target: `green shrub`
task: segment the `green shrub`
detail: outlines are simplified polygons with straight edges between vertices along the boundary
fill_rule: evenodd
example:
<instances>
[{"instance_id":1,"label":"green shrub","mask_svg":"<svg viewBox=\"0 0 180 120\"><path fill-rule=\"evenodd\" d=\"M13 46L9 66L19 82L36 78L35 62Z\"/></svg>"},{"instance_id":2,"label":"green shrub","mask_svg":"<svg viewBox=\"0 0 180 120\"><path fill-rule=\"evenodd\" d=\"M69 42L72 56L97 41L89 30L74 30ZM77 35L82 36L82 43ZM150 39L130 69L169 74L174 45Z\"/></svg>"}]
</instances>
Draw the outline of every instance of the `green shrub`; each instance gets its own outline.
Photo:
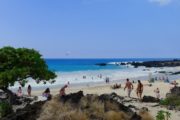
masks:
<instances>
[{"instance_id":1,"label":"green shrub","mask_svg":"<svg viewBox=\"0 0 180 120\"><path fill-rule=\"evenodd\" d=\"M0 118L1 118L12 112L12 106L7 102L0 102Z\"/></svg>"},{"instance_id":2,"label":"green shrub","mask_svg":"<svg viewBox=\"0 0 180 120\"><path fill-rule=\"evenodd\" d=\"M180 106L180 97L178 96L172 96L165 98L165 99L160 101L160 104L163 105L171 105Z\"/></svg>"},{"instance_id":3,"label":"green shrub","mask_svg":"<svg viewBox=\"0 0 180 120\"><path fill-rule=\"evenodd\" d=\"M171 113L170 112L161 110L161 111L158 112L156 118L156 120L169 120L171 117Z\"/></svg>"},{"instance_id":4,"label":"green shrub","mask_svg":"<svg viewBox=\"0 0 180 120\"><path fill-rule=\"evenodd\" d=\"M166 99L160 101L160 104L163 105L169 105L170 103L169 99L166 98Z\"/></svg>"}]
</instances>

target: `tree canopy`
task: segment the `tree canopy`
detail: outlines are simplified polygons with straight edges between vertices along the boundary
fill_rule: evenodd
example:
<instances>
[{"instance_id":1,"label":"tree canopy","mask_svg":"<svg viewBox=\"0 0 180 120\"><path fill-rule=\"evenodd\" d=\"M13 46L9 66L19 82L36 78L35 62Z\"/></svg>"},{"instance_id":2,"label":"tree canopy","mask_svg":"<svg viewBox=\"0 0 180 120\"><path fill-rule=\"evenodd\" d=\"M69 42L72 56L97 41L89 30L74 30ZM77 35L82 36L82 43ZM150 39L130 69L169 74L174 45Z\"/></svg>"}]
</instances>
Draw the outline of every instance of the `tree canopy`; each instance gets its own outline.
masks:
<instances>
[{"instance_id":1,"label":"tree canopy","mask_svg":"<svg viewBox=\"0 0 180 120\"><path fill-rule=\"evenodd\" d=\"M7 87L12 86L16 83L14 82L19 82L23 87L30 77L31 78L37 82L37 83L42 82L46 83L48 81L52 83L55 80L53 80L56 76L56 74L52 71L49 70L47 65L41 54L37 51L33 49L21 48L5 47L0 49L0 88L4 87L5 88L9 88Z\"/></svg>"}]
</instances>

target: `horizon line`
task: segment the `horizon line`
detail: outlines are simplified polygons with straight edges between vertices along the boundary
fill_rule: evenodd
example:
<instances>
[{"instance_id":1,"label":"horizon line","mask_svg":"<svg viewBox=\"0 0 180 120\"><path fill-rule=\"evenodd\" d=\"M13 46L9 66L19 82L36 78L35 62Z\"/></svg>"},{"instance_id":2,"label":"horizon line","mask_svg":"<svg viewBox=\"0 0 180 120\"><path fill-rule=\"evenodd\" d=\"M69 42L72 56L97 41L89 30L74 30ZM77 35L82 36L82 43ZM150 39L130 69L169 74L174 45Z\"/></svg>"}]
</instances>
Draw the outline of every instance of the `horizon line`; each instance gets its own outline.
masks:
<instances>
[{"instance_id":1,"label":"horizon line","mask_svg":"<svg viewBox=\"0 0 180 120\"><path fill-rule=\"evenodd\" d=\"M94 58L96 57L92 58L85 58L87 57L81 58L64 58L58 57L60 58L54 57L51 58L47 57L48 58L44 57L42 58L47 59L180 59L180 57L159 57L161 58L153 57L155 58L151 57L143 57L145 58L141 57L136 57L138 58L134 57L130 58L126 57L122 58L112 58L114 57L110 58L109 57L107 58Z\"/></svg>"}]
</instances>

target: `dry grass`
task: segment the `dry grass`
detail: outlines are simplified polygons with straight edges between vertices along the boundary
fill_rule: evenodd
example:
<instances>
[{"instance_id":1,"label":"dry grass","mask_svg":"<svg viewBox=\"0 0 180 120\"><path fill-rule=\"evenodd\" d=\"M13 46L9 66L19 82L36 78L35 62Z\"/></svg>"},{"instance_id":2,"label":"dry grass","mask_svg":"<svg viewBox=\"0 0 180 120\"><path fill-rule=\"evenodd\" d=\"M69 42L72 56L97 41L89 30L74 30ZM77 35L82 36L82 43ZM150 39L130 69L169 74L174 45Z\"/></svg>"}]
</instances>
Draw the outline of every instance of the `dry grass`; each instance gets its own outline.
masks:
<instances>
[{"instance_id":1,"label":"dry grass","mask_svg":"<svg viewBox=\"0 0 180 120\"><path fill-rule=\"evenodd\" d=\"M95 116L98 118L102 118L104 115L104 103L103 103L99 101L98 102L97 95L94 95L90 97L83 97L80 102L80 106L82 110L83 109L84 112L88 117Z\"/></svg>"},{"instance_id":2,"label":"dry grass","mask_svg":"<svg viewBox=\"0 0 180 120\"><path fill-rule=\"evenodd\" d=\"M64 104L65 103L60 102L58 96L56 96L50 101L46 102L42 109L40 116L37 120L92 120L96 119L96 120L100 119L105 120L129 120L129 116L127 116L127 114L118 110L118 106L115 104L108 101L104 102L99 101L97 98L97 96L85 97L81 98L81 100L79 104L74 107L73 103L67 102ZM151 116L150 116L148 112L140 112L140 116L141 115L143 119L141 120L153 120ZM109 109L107 111L106 113L105 107Z\"/></svg>"},{"instance_id":3,"label":"dry grass","mask_svg":"<svg viewBox=\"0 0 180 120\"><path fill-rule=\"evenodd\" d=\"M109 111L119 111L119 107L115 104L109 101L106 101L105 104L105 108Z\"/></svg>"},{"instance_id":4,"label":"dry grass","mask_svg":"<svg viewBox=\"0 0 180 120\"><path fill-rule=\"evenodd\" d=\"M153 117L148 113L150 112L140 112L139 114L142 118L142 120L154 120Z\"/></svg>"},{"instance_id":5,"label":"dry grass","mask_svg":"<svg viewBox=\"0 0 180 120\"><path fill-rule=\"evenodd\" d=\"M123 112L120 112L110 111L106 113L105 116L105 120L129 120L128 116Z\"/></svg>"},{"instance_id":6,"label":"dry grass","mask_svg":"<svg viewBox=\"0 0 180 120\"><path fill-rule=\"evenodd\" d=\"M43 106L42 111L40 115L40 118L37 120L78 120L80 119L78 118L83 118L79 120L86 120L87 120L85 115L80 111L76 110L73 109L71 105L67 103L68 104L64 104L60 102L59 101L57 96L54 98L50 101L49 101ZM76 119L77 117L78 119Z\"/></svg>"}]
</instances>

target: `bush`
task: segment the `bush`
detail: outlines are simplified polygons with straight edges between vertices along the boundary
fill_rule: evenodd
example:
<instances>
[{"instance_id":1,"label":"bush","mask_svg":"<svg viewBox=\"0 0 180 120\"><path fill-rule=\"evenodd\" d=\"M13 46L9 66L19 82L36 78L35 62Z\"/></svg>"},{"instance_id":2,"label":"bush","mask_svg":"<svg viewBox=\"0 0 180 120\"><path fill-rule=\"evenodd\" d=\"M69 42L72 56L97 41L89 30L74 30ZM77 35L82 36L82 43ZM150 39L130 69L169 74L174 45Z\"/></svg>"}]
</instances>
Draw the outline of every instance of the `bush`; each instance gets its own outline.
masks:
<instances>
[{"instance_id":1,"label":"bush","mask_svg":"<svg viewBox=\"0 0 180 120\"><path fill-rule=\"evenodd\" d=\"M12 112L12 106L7 102L0 102L0 118L1 118L7 115Z\"/></svg>"},{"instance_id":2,"label":"bush","mask_svg":"<svg viewBox=\"0 0 180 120\"><path fill-rule=\"evenodd\" d=\"M165 98L165 99L160 101L160 104L163 105L171 105L180 106L180 97L178 96L172 96Z\"/></svg>"},{"instance_id":3,"label":"bush","mask_svg":"<svg viewBox=\"0 0 180 120\"><path fill-rule=\"evenodd\" d=\"M169 120L171 117L171 113L170 113L166 111L161 110L157 113L156 120Z\"/></svg>"},{"instance_id":4,"label":"bush","mask_svg":"<svg viewBox=\"0 0 180 120\"><path fill-rule=\"evenodd\" d=\"M166 99L160 101L160 105L169 105L170 103L169 99L166 98Z\"/></svg>"}]
</instances>

